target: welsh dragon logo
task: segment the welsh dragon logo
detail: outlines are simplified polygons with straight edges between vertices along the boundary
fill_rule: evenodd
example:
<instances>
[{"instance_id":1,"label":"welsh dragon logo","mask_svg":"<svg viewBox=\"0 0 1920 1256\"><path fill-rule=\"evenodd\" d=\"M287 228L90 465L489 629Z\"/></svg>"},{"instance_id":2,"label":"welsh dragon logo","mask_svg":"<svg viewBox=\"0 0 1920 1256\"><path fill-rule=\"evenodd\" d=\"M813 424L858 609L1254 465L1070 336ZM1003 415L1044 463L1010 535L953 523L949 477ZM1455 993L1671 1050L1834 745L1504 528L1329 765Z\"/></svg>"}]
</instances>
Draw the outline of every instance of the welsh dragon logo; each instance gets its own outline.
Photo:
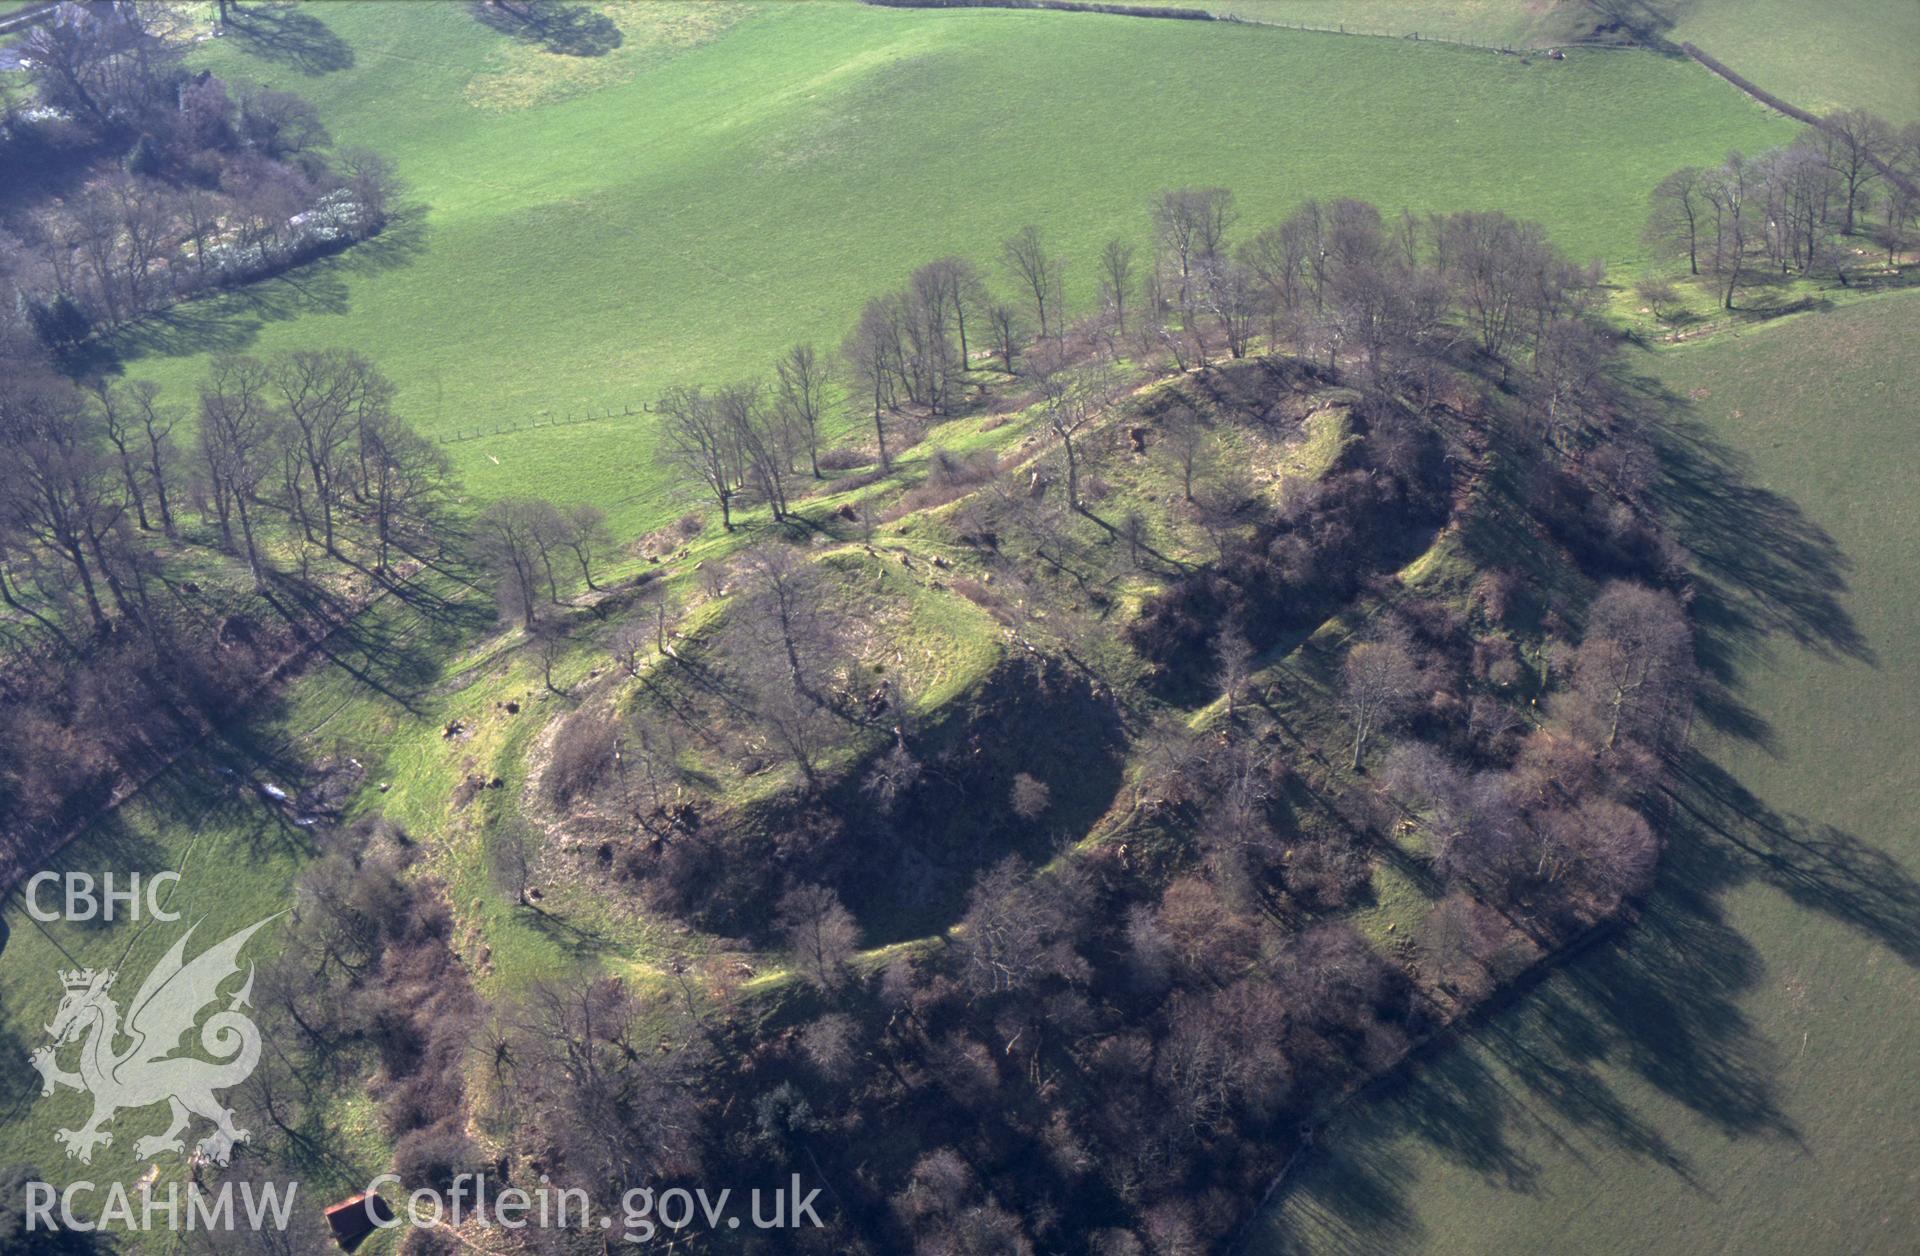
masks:
<instances>
[{"instance_id":1,"label":"welsh dragon logo","mask_svg":"<svg viewBox=\"0 0 1920 1256\"><path fill-rule=\"evenodd\" d=\"M227 1165L234 1145L247 1140L249 1132L234 1125L234 1114L215 1095L247 1079L259 1061L262 1044L257 1026L240 1009L249 1006L254 971L249 964L245 983L200 1028L200 1045L219 1064L175 1053L204 1010L218 1001L220 985L239 971L238 954L252 935L269 921L263 919L185 962L185 948L194 931L190 927L150 972L131 1000L123 1027L120 1006L109 996L118 972L111 969L62 972L59 977L66 991L46 1032L54 1044L33 1050L28 1059L43 1077L42 1096L64 1085L93 1095L92 1117L79 1129L60 1129L54 1135L68 1156L89 1164L96 1146L111 1146L113 1136L106 1128L120 1112L168 1103L171 1117L165 1132L137 1139L134 1153L142 1159L185 1149L181 1135L195 1116L212 1123L215 1129L199 1142L196 1150L216 1164ZM56 1058L61 1047L82 1040L77 1073L64 1070Z\"/></svg>"}]
</instances>

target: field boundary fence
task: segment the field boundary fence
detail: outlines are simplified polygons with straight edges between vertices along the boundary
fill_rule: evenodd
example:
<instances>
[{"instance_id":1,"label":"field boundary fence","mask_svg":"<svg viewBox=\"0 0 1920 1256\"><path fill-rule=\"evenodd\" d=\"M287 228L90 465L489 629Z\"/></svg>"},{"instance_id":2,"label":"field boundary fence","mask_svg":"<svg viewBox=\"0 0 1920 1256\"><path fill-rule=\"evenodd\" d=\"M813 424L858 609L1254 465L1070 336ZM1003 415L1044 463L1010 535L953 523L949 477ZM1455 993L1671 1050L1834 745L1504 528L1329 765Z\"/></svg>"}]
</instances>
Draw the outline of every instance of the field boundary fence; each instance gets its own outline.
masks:
<instances>
[{"instance_id":1,"label":"field boundary fence","mask_svg":"<svg viewBox=\"0 0 1920 1256\"><path fill-rule=\"evenodd\" d=\"M1225 23L1312 33L1347 35L1366 38L1393 39L1467 48L1509 55L1545 53L1552 49L1625 50L1640 46L1603 38L1577 38L1517 44L1511 42L1491 43L1452 37L1435 36L1414 31L1389 31L1344 24L1330 26L1237 14L1229 10L1222 10L1212 14L1214 20Z\"/></svg>"},{"instance_id":2,"label":"field boundary fence","mask_svg":"<svg viewBox=\"0 0 1920 1256\"><path fill-rule=\"evenodd\" d=\"M1428 35L1408 30L1384 30L1345 24L1328 25L1297 22L1240 14L1228 9L1218 10L1124 3L1106 3L1099 0L863 0L878 7L913 9L995 9L1081 13L1144 18L1214 22L1304 32L1399 40L1463 47L1510 55L1523 55L1560 48L1577 48L1601 50L1623 49L1640 45L1607 38L1580 37L1534 44L1490 43L1459 38Z\"/></svg>"},{"instance_id":3,"label":"field boundary fence","mask_svg":"<svg viewBox=\"0 0 1920 1256\"><path fill-rule=\"evenodd\" d=\"M606 422L623 418L638 417L653 413L651 401L637 404L625 403L618 406L599 404L585 406L577 411L568 410L557 413L542 413L523 420L509 420L462 425L435 433L435 439L444 444L458 443L493 436L511 435L542 428L569 427L595 422Z\"/></svg>"}]
</instances>

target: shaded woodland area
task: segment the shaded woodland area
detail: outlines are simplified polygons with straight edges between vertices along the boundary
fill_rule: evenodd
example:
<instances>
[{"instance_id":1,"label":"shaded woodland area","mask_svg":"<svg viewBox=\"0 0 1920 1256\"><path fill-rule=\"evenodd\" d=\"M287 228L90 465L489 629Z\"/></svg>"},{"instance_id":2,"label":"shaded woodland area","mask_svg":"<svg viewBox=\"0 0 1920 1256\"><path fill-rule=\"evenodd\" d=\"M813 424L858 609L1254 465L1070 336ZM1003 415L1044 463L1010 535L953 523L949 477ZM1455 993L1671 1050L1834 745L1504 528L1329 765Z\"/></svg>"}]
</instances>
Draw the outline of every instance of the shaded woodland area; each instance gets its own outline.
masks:
<instances>
[{"instance_id":1,"label":"shaded woodland area","mask_svg":"<svg viewBox=\"0 0 1920 1256\"><path fill-rule=\"evenodd\" d=\"M1076 317L1064 308L1061 259L1036 227L1012 237L993 269L946 258L868 304L836 356L797 344L766 379L679 389L660 400L663 450L724 525L754 530L730 562L702 573L701 620L643 571L633 608L607 630L614 700L586 702L562 720L532 788L604 890L788 957L781 993L748 995L709 963L674 961L679 989L545 984L492 1008L485 1033L499 1073L479 1109L510 1124L508 1179L536 1166L612 1205L632 1180L763 1182L804 1165L835 1191L830 1229L780 1237L786 1250L1201 1252L1228 1239L1314 1117L1508 982L1624 912L1649 888L1660 851L1666 765L1686 744L1696 683L1685 554L1664 529L1655 483L1657 420L1620 375L1614 336L1595 316L1598 273L1560 258L1537 227L1486 213L1389 218L1363 202L1312 203L1273 227L1242 233L1229 192L1180 188L1151 203L1158 248L1137 261L1120 241L1102 255L1103 307ZM885 523L934 517L958 558L928 578L984 612L1027 652L950 709L916 714L901 688L873 683L848 582L888 551ZM582 520L543 502L508 502L487 512L503 610L536 628ZM808 498L870 485L941 416L995 411L1026 414L1037 443L1021 460L940 454L923 484L822 518ZM1329 412L1344 416L1339 452L1312 476L1262 489L1225 453L1230 439ZM1411 938L1380 943L1349 923L1382 863L1414 870L1436 897ZM899 852L924 850L936 832L946 882L924 890L936 935L877 965L860 948L898 938ZM539 839L523 832L505 842L495 873L529 912ZM1113 482L1142 464L1179 489L1163 522L1146 518ZM706 763L741 762L781 784L742 803L705 781ZM1409 580L1406 565L1437 545L1466 547L1472 564L1439 582ZM1122 576L1150 587L1136 614L1115 622L1105 588ZM556 1066L607 1096L591 1106L540 1088ZM827 444L820 419L839 398L855 444ZM697 519L642 542L665 553L705 526ZM1172 525L1207 539L1199 552L1168 557Z\"/></svg>"},{"instance_id":2,"label":"shaded woodland area","mask_svg":"<svg viewBox=\"0 0 1920 1256\"><path fill-rule=\"evenodd\" d=\"M397 186L384 160L368 151L334 147L312 106L293 94L187 70L164 6L65 6L26 34L28 92L0 102L0 155L11 175L0 198L0 594L6 650L0 678L11 712L0 732L0 804L10 817L0 868L6 881L75 825L219 721L316 637L352 616L394 577L397 550L420 552L447 484L445 458L393 412L391 386L365 358L337 351L220 359L194 399L116 377L108 338L193 296L259 279L381 232L394 215ZM280 31L290 16L235 7L235 30Z\"/></svg>"},{"instance_id":3,"label":"shaded woodland area","mask_svg":"<svg viewBox=\"0 0 1920 1256\"><path fill-rule=\"evenodd\" d=\"M7 664L0 674L12 710L0 734L0 798L10 817L4 861L10 872L28 866L73 824L228 714L282 665L440 549L430 527L447 501L446 457L391 410L391 387L370 363L349 352L218 358L188 420L187 407L146 384L101 379L84 385L20 359L0 380L0 601L6 605Z\"/></svg>"},{"instance_id":4,"label":"shaded woodland area","mask_svg":"<svg viewBox=\"0 0 1920 1256\"><path fill-rule=\"evenodd\" d=\"M0 156L12 174L0 204L0 293L7 295L0 333L81 368L92 343L190 297L264 278L382 232L398 209L398 184L386 160L369 150L335 145L312 105L293 93L188 70L162 5L67 5L25 35L29 91L0 99ZM236 9L236 31L284 21L261 10Z\"/></svg>"}]
</instances>

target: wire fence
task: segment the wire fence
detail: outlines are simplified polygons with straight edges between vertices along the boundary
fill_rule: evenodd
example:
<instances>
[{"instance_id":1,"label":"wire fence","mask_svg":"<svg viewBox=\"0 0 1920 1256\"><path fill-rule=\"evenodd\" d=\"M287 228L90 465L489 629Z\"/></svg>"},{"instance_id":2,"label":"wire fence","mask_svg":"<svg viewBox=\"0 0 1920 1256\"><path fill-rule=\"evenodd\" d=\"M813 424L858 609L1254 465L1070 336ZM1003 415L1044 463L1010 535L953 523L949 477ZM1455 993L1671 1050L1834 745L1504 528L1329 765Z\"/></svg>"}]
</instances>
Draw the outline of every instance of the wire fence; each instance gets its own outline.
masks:
<instances>
[{"instance_id":1,"label":"wire fence","mask_svg":"<svg viewBox=\"0 0 1920 1256\"><path fill-rule=\"evenodd\" d=\"M1320 25L1244 15L1226 9L1213 13L1214 20L1226 23L1303 32L1398 40L1463 47L1510 55L1544 54L1557 49L1622 50L1636 46L1603 37L1577 37L1534 44L1490 43L1405 30L1385 30L1345 24Z\"/></svg>"},{"instance_id":2,"label":"wire fence","mask_svg":"<svg viewBox=\"0 0 1920 1256\"><path fill-rule=\"evenodd\" d=\"M1619 49L1636 46L1633 40L1623 41L1600 32L1556 41L1548 40L1530 44L1488 43L1453 37L1435 36L1407 30L1387 30L1343 24L1328 25L1289 21L1197 7L1103 2L1099 0L864 0L867 4L883 7L914 9L1001 9L1068 12L1156 19L1183 19L1298 31L1434 43L1513 55L1552 51L1563 48Z\"/></svg>"},{"instance_id":3,"label":"wire fence","mask_svg":"<svg viewBox=\"0 0 1920 1256\"><path fill-rule=\"evenodd\" d=\"M455 428L434 434L443 445L494 436L510 435L542 428L569 427L594 422L604 422L652 413L651 402L641 402L637 409L631 404L624 404L617 408L609 405L586 406L578 411L564 411L560 413L543 413L526 420L493 422Z\"/></svg>"}]
</instances>

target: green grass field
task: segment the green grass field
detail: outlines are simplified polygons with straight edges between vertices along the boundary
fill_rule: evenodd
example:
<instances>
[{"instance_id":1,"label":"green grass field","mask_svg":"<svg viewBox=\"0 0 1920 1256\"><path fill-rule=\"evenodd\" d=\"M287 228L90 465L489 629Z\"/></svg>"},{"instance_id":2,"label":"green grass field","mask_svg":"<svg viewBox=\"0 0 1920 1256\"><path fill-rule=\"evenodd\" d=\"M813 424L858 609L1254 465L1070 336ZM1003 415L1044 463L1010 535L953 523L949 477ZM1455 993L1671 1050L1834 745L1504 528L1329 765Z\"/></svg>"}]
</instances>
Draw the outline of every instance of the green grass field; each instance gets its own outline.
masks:
<instances>
[{"instance_id":1,"label":"green grass field","mask_svg":"<svg viewBox=\"0 0 1920 1256\"><path fill-rule=\"evenodd\" d=\"M1920 6L1905 0L1825 0L1814 6L1787 0L1702 0L1680 8L1671 39L1691 41L1756 83L1796 105L1821 113L1850 107L1869 108L1899 125L1920 119Z\"/></svg>"},{"instance_id":2,"label":"green grass field","mask_svg":"<svg viewBox=\"0 0 1920 1256\"><path fill-rule=\"evenodd\" d=\"M1920 764L1907 731L1920 696L1920 636L1911 617L1920 582L1910 538L1920 523L1907 473L1920 455L1908 402L1917 379L1906 347L1920 331L1920 294L1897 294L1658 354L1645 365L1685 399L1703 429L1688 476L1711 459L1725 472L1699 477L1686 518L1715 582L1738 591L1709 638L1754 726L1708 734L1653 909L1624 942L1585 955L1333 1130L1268 1222L1259 1251L1891 1252L1908 1249L1920 1218L1919 1081L1911 1049L1920 1025L1920 845L1912 819Z\"/></svg>"},{"instance_id":3,"label":"green grass field","mask_svg":"<svg viewBox=\"0 0 1920 1256\"><path fill-rule=\"evenodd\" d=\"M834 346L866 297L901 281L910 266L952 251L992 264L1001 238L1028 221L1043 224L1070 259L1070 294L1088 301L1098 244L1116 233L1146 241L1146 197L1181 182L1231 185L1250 225L1279 218L1304 196L1364 195L1389 208L1496 208L1544 221L1575 257L1634 258L1646 190L1672 166L1783 141L1794 129L1695 67L1642 53L1583 53L1564 63L1267 29L1056 13L898 11L829 3L747 8L615 7L627 41L604 59L542 54L475 23L463 5L368 3L298 8L312 53L295 65L233 34L200 53L219 70L272 78L316 100L340 141L368 144L394 158L425 212L371 245L224 300L198 303L130 339L131 370L189 394L209 350L344 344L369 352L400 384L402 406L435 433L641 403L669 385L760 371L785 343L807 337ZM533 492L603 503L628 532L659 518L669 506L641 418L622 418L457 443L450 448L475 493Z\"/></svg>"},{"instance_id":4,"label":"green grass field","mask_svg":"<svg viewBox=\"0 0 1920 1256\"><path fill-rule=\"evenodd\" d=\"M1672 43L1693 42L1760 85L1801 106L1820 112L1849 107L1871 108L1898 124L1920 117L1920 8L1906 0L1828 0L1815 6L1791 0L1652 0L1632 5L1609 6ZM1171 0L1175 4L1262 21L1337 28L1396 36L1412 35L1521 48L1548 46L1590 34L1605 15L1585 0Z\"/></svg>"},{"instance_id":5,"label":"green grass field","mask_svg":"<svg viewBox=\"0 0 1920 1256\"><path fill-rule=\"evenodd\" d=\"M1400 37L1418 34L1422 37L1519 48L1551 46L1592 29L1595 12L1581 0L1293 0L1171 0L1177 7L1201 9L1250 21L1280 23Z\"/></svg>"}]
</instances>

